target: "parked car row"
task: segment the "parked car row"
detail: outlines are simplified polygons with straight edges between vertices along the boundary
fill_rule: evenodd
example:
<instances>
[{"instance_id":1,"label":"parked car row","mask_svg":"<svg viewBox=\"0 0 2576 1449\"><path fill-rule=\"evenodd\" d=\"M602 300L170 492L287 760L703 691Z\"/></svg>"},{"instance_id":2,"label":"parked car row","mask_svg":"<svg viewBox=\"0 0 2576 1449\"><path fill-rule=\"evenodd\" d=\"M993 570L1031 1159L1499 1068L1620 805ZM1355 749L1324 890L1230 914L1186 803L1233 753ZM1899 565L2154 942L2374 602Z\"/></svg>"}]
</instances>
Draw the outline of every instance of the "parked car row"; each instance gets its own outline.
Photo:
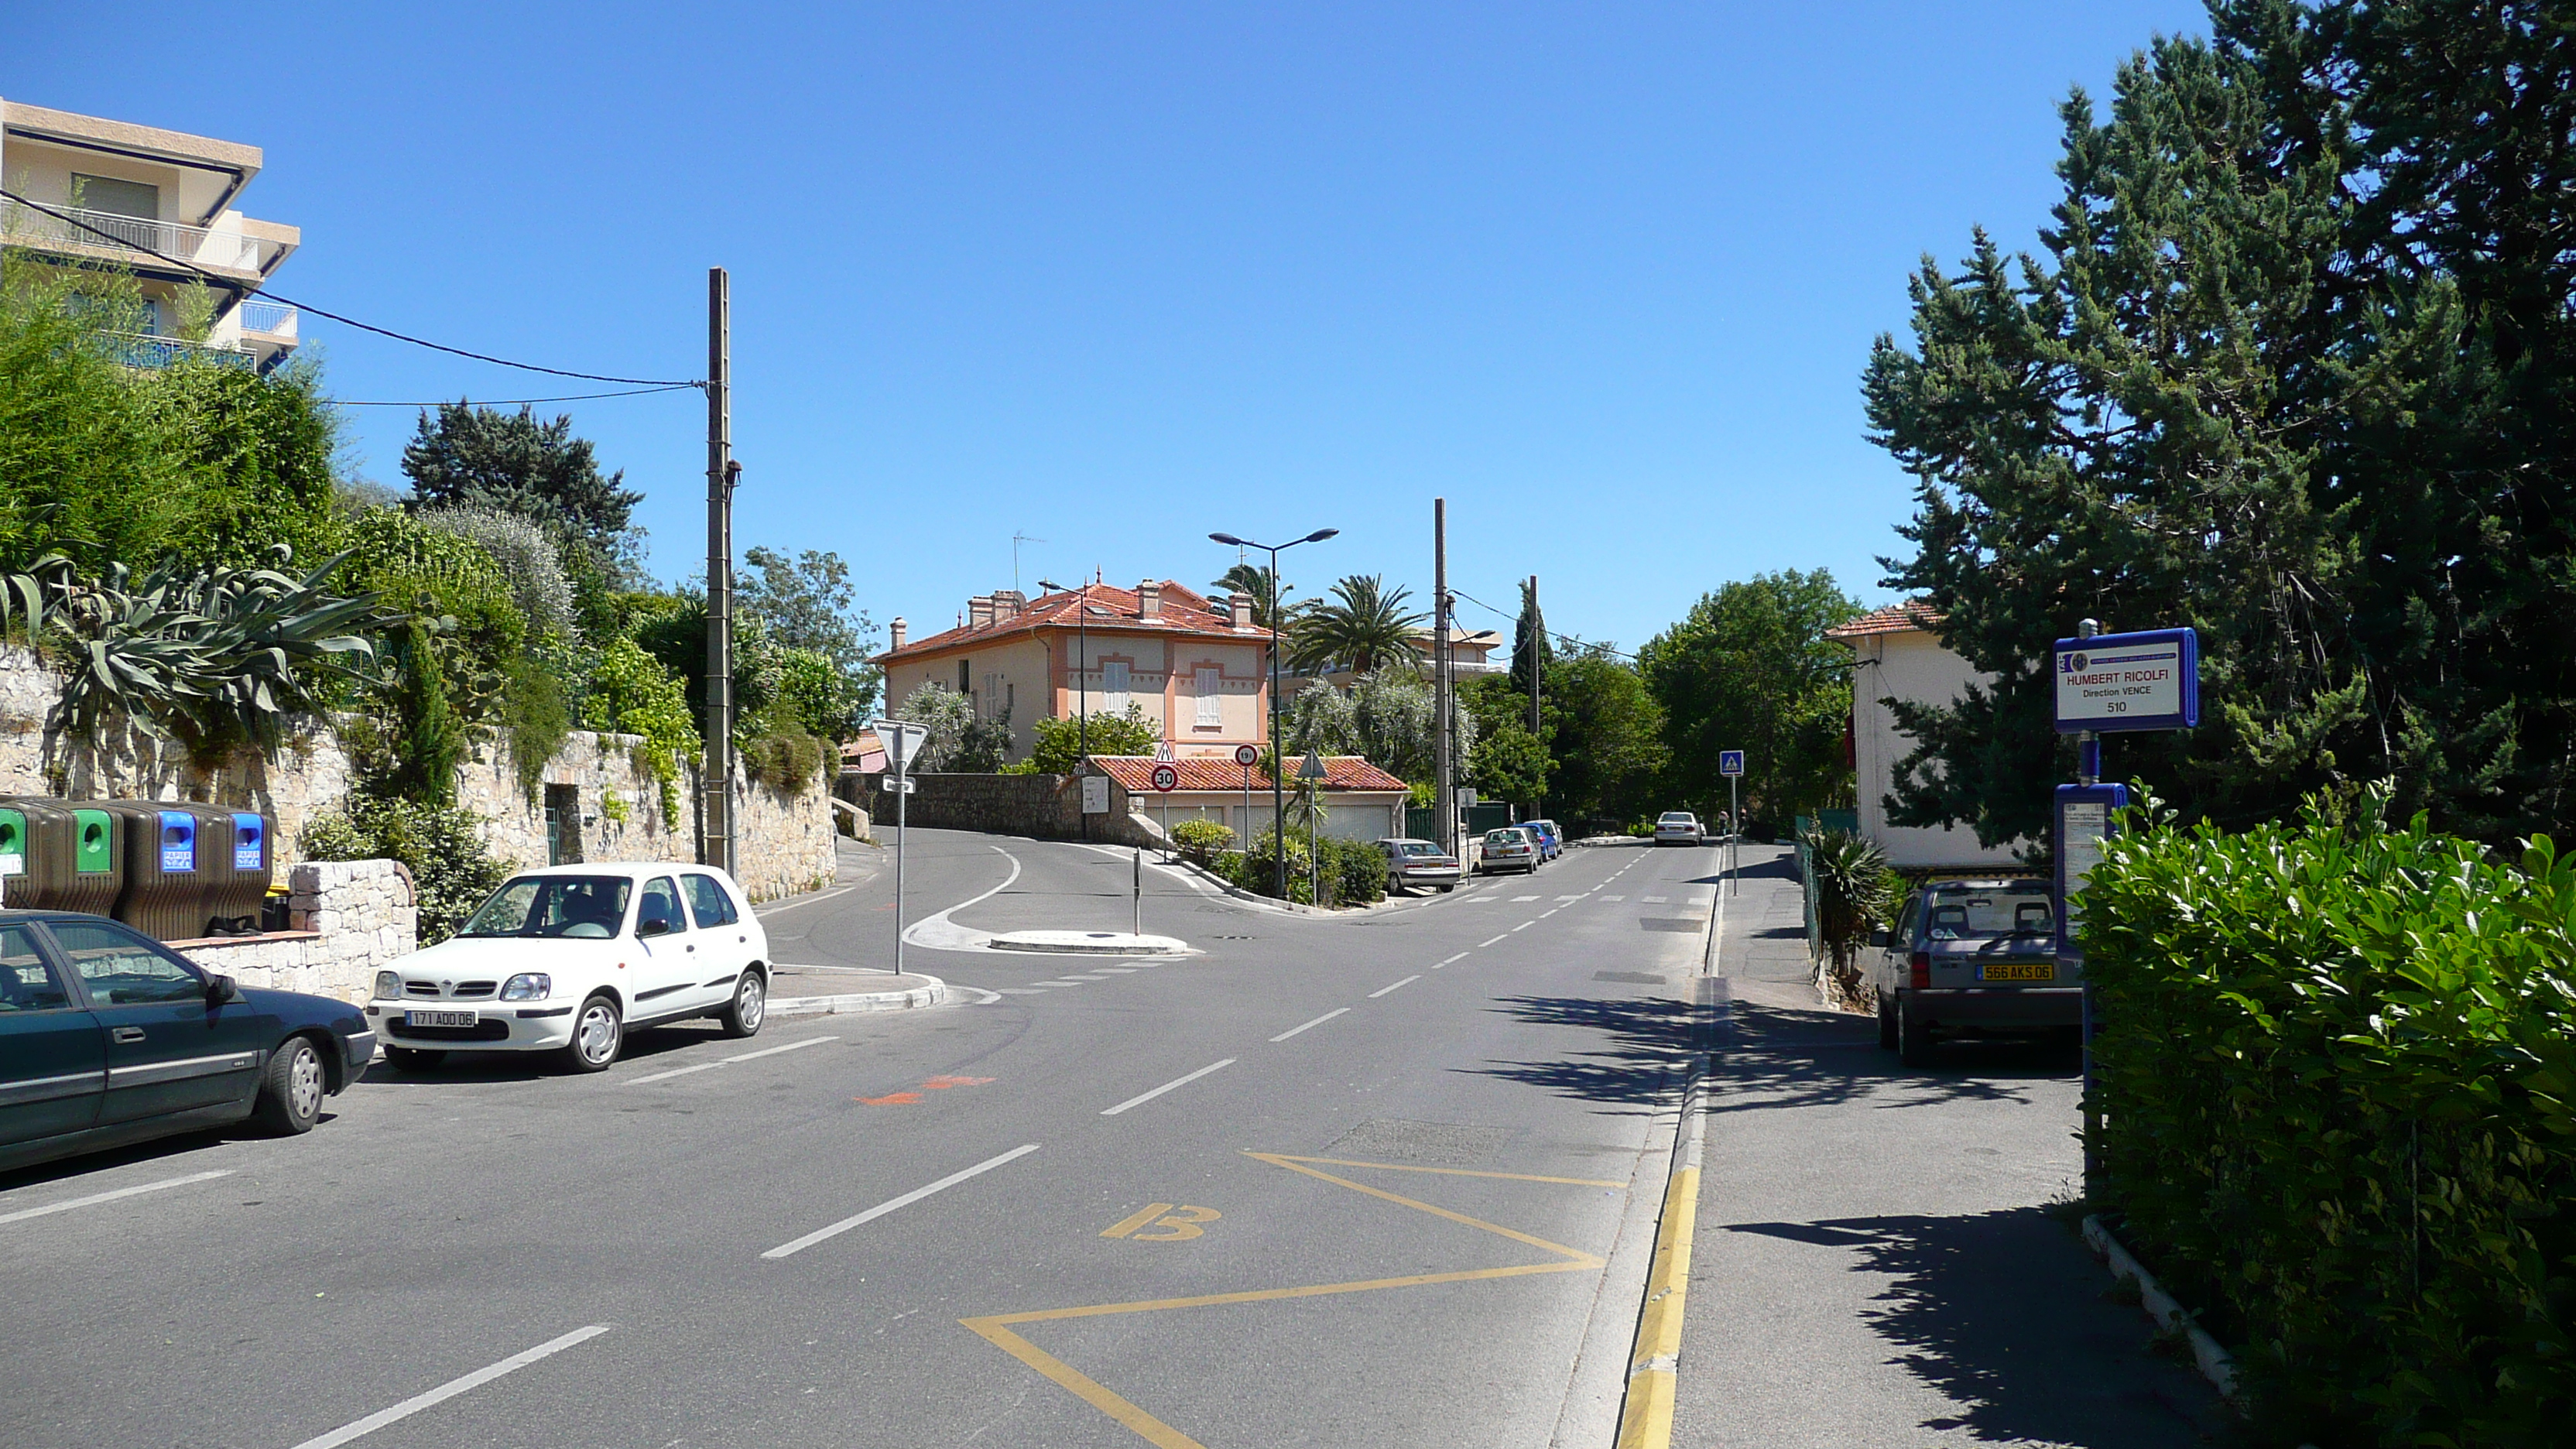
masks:
<instances>
[{"instance_id":1,"label":"parked car row","mask_svg":"<svg viewBox=\"0 0 2576 1449\"><path fill-rule=\"evenodd\" d=\"M630 1029L713 1016L731 1037L753 1036L764 1022L770 964L765 933L734 879L715 868L649 862L556 867L514 875L447 941L401 958L377 973L365 1007L313 995L245 988L121 922L78 912L0 911L0 1171L158 1136L246 1122L283 1135L310 1130L327 1095L344 1090L375 1057L380 1039L396 1070L425 1071L454 1050L556 1053L570 1069L596 1073L615 1063Z\"/></svg>"}]
</instances>

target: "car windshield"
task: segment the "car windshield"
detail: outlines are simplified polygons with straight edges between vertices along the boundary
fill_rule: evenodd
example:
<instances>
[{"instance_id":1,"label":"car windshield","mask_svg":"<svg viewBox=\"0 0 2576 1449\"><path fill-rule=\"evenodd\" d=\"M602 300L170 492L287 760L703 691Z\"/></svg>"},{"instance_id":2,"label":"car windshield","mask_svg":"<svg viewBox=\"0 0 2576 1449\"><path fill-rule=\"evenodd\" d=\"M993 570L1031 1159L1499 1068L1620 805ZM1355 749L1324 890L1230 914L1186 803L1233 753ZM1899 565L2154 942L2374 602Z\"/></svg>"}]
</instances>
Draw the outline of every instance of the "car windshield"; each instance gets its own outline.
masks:
<instances>
[{"instance_id":1,"label":"car windshield","mask_svg":"<svg viewBox=\"0 0 2576 1449\"><path fill-rule=\"evenodd\" d=\"M461 937L556 937L601 939L615 936L623 920L633 883L625 877L544 876L515 879L505 883L467 922L457 934Z\"/></svg>"},{"instance_id":2,"label":"car windshield","mask_svg":"<svg viewBox=\"0 0 2576 1449\"><path fill-rule=\"evenodd\" d=\"M1997 892L1989 894L1945 894L1930 899L1926 923L1927 940L1948 941L2046 935L2053 933L2053 913L2046 895Z\"/></svg>"}]
</instances>

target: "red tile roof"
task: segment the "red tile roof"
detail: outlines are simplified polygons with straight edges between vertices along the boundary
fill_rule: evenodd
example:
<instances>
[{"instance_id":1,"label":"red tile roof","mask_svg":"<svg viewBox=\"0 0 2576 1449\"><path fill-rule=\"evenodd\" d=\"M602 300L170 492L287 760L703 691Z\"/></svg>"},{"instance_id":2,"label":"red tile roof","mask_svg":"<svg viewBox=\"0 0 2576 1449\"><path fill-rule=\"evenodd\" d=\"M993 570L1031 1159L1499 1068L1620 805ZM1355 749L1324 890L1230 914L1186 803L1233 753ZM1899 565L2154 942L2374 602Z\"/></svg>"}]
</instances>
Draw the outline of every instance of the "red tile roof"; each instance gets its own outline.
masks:
<instances>
[{"instance_id":1,"label":"red tile roof","mask_svg":"<svg viewBox=\"0 0 2576 1449\"><path fill-rule=\"evenodd\" d=\"M1920 600L1909 600L1873 611L1842 625L1826 630L1826 638L1840 640L1903 632L1936 632L1944 618Z\"/></svg>"},{"instance_id":2,"label":"red tile roof","mask_svg":"<svg viewBox=\"0 0 2576 1449\"><path fill-rule=\"evenodd\" d=\"M1409 789L1408 783L1359 757L1325 757L1324 791L1401 791ZM1186 758L1171 762L1180 775L1180 791L1242 791L1246 771L1228 759ZM1133 795L1152 794L1150 775L1156 762L1148 757L1093 756L1093 763ZM1267 772L1256 766L1251 772L1252 789L1265 792L1272 787Z\"/></svg>"},{"instance_id":3,"label":"red tile roof","mask_svg":"<svg viewBox=\"0 0 2576 1449\"><path fill-rule=\"evenodd\" d=\"M1084 590L1043 595L1029 602L1019 614L979 627L970 625L908 642L905 647L876 656L876 663L905 660L1046 629L1072 631L1081 626L1094 633L1130 632L1163 635L1215 636L1248 640L1268 638L1266 630L1233 628L1228 614L1200 593L1169 580L1161 582L1159 616L1150 620L1139 617L1141 602L1137 589L1095 584Z\"/></svg>"}]
</instances>

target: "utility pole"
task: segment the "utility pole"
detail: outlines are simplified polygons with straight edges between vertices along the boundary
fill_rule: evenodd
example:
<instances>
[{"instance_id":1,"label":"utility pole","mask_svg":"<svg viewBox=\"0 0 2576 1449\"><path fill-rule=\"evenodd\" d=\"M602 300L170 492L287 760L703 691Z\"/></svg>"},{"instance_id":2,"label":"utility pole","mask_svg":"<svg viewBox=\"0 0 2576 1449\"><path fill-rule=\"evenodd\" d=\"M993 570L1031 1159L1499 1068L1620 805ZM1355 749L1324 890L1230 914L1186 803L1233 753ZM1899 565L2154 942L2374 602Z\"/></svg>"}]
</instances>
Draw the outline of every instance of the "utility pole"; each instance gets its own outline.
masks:
<instances>
[{"instance_id":1,"label":"utility pole","mask_svg":"<svg viewBox=\"0 0 2576 1449\"><path fill-rule=\"evenodd\" d=\"M1450 602L1446 582L1445 551L1445 498L1434 498L1435 589L1433 660L1435 699L1435 810L1439 826L1439 842L1444 852L1456 855L1461 842L1456 839L1452 723L1452 684L1450 676Z\"/></svg>"},{"instance_id":2,"label":"utility pole","mask_svg":"<svg viewBox=\"0 0 2576 1449\"><path fill-rule=\"evenodd\" d=\"M1541 687L1546 636L1538 596L1538 578L1534 573L1529 580L1528 610L1530 618L1530 731L1534 739L1541 736ZM1544 818L1544 775L1542 771L1537 798L1533 802L1533 818Z\"/></svg>"},{"instance_id":3,"label":"utility pole","mask_svg":"<svg viewBox=\"0 0 2576 1449\"><path fill-rule=\"evenodd\" d=\"M708 300L708 530L706 668L706 727L699 860L732 873L736 866L732 781L733 765L731 502L740 467L731 457L730 396L730 306L728 273L721 267L710 269Z\"/></svg>"}]
</instances>

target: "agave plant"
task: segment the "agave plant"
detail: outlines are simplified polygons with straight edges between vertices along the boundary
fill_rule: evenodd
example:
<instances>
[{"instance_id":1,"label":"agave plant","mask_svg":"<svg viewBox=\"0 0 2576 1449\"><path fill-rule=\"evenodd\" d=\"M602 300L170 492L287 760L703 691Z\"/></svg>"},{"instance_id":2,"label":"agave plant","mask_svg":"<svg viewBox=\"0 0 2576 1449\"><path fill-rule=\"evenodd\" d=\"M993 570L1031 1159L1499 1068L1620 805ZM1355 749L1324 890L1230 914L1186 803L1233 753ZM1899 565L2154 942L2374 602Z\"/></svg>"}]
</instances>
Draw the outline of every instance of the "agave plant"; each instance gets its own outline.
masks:
<instances>
[{"instance_id":1,"label":"agave plant","mask_svg":"<svg viewBox=\"0 0 2576 1449\"><path fill-rule=\"evenodd\" d=\"M373 594L344 599L322 587L343 554L297 578L275 569L220 568L189 577L158 569L136 585L122 564L96 584L60 583L55 589L57 622L71 637L78 655L51 724L94 738L104 716L119 712L156 735L175 717L208 729L233 724L265 748L274 748L283 717L311 704L308 682L318 672L352 672L351 664L373 662L374 645L363 631L379 623ZM291 562L291 552L280 546L279 563Z\"/></svg>"},{"instance_id":2,"label":"agave plant","mask_svg":"<svg viewBox=\"0 0 2576 1449\"><path fill-rule=\"evenodd\" d=\"M1828 959L1822 964L1826 986L1843 1006L1860 1008L1860 974L1855 961L1876 925L1889 919L1894 892L1887 859L1879 847L1846 831L1826 830L1807 837L1807 872L1814 893L1818 931Z\"/></svg>"}]
</instances>

